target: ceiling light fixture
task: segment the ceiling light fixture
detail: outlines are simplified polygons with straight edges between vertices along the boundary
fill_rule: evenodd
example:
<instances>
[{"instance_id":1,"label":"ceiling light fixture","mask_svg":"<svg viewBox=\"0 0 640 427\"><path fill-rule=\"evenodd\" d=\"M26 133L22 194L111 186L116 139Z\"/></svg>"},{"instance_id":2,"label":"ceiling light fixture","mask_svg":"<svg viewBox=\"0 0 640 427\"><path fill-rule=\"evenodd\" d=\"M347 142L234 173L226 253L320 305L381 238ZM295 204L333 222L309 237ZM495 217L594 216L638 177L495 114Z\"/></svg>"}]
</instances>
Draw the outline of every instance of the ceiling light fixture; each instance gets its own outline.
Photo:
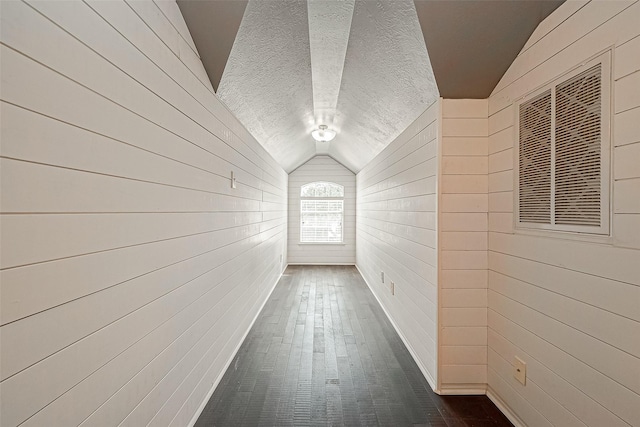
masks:
<instances>
[{"instance_id":1,"label":"ceiling light fixture","mask_svg":"<svg viewBox=\"0 0 640 427\"><path fill-rule=\"evenodd\" d=\"M318 142L328 142L334 139L336 135L335 131L330 129L325 125L320 125L318 129L312 131L311 134L314 139Z\"/></svg>"}]
</instances>

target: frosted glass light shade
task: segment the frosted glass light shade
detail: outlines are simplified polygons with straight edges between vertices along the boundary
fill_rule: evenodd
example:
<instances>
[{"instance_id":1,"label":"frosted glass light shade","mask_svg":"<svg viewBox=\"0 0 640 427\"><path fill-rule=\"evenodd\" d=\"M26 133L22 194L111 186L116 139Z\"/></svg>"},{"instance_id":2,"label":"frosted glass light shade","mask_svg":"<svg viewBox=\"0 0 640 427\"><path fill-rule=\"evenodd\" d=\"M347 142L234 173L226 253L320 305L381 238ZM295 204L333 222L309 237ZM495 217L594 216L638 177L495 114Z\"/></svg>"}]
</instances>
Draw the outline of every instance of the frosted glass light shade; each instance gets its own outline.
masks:
<instances>
[{"instance_id":1,"label":"frosted glass light shade","mask_svg":"<svg viewBox=\"0 0 640 427\"><path fill-rule=\"evenodd\" d=\"M311 132L312 137L318 142L328 142L335 138L336 134L335 130L331 130L325 125L320 125L319 128Z\"/></svg>"}]
</instances>

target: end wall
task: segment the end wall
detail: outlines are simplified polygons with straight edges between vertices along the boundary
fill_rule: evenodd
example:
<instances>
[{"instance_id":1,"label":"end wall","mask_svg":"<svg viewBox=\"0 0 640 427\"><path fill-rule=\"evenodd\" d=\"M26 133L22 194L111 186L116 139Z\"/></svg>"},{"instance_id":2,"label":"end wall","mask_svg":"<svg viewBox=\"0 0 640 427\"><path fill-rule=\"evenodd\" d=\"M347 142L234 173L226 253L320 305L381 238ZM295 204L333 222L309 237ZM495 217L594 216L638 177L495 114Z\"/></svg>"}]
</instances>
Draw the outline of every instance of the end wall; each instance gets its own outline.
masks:
<instances>
[{"instance_id":1,"label":"end wall","mask_svg":"<svg viewBox=\"0 0 640 427\"><path fill-rule=\"evenodd\" d=\"M436 101L414 122L363 169L357 175L357 233L356 258L357 266L374 294L393 323L433 388L436 388L437 370L437 259L436 242L437 238L436 217L438 162L437 156L440 108L440 101ZM395 282L395 294L391 293L390 283ZM381 283L381 271L386 277Z\"/></svg>"},{"instance_id":2,"label":"end wall","mask_svg":"<svg viewBox=\"0 0 640 427\"><path fill-rule=\"evenodd\" d=\"M355 264L355 254L356 232L355 222L356 202L356 182L355 174L334 159L328 156L316 156L289 174L289 188L288 211L289 215L288 230L288 264L344 264L351 265ZM300 190L302 185L317 181L324 181L333 182L344 186L345 193L344 202L343 244L332 244L328 245L316 244L300 244Z\"/></svg>"},{"instance_id":3,"label":"end wall","mask_svg":"<svg viewBox=\"0 0 640 427\"><path fill-rule=\"evenodd\" d=\"M280 255L286 248L287 175L216 98L175 2L40 2L31 4L1 1L2 196L1 277L1 426L46 426L97 425L187 425L221 375L281 273ZM237 175L237 189L230 189L230 171Z\"/></svg>"}]
</instances>

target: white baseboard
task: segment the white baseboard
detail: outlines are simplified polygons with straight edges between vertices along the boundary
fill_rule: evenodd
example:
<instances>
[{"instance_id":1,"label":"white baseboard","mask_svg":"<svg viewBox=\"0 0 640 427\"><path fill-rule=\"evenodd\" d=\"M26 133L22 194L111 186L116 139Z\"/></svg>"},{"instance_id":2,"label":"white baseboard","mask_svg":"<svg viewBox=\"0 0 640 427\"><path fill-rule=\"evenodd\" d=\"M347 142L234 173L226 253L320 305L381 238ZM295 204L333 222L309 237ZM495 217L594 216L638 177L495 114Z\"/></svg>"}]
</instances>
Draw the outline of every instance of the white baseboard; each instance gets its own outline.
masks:
<instances>
[{"instance_id":1,"label":"white baseboard","mask_svg":"<svg viewBox=\"0 0 640 427\"><path fill-rule=\"evenodd\" d=\"M229 367L235 358L240 348L244 342L248 334L252 328L270 297L285 271L288 263L283 269L273 285L264 301L262 303L257 313L254 317L251 323L234 350L232 355L225 365L221 372L213 383L211 388L205 397L203 401L187 426L193 427L200 416L221 380Z\"/></svg>"},{"instance_id":2,"label":"white baseboard","mask_svg":"<svg viewBox=\"0 0 640 427\"><path fill-rule=\"evenodd\" d=\"M317 263L311 263L307 262L301 263L291 262L287 264L293 266L302 266L306 265L315 266L324 266L322 265L329 266L355 266L355 264L353 263L321 263L323 262Z\"/></svg>"},{"instance_id":3,"label":"white baseboard","mask_svg":"<svg viewBox=\"0 0 640 427\"><path fill-rule=\"evenodd\" d=\"M378 303L394 328L409 351L413 359L419 368L434 392L436 389L436 382L435 380L424 366L418 357L416 353L410 344L396 324L384 306L381 302L371 286L362 273L357 264L355 266L363 279L376 299Z\"/></svg>"},{"instance_id":4,"label":"white baseboard","mask_svg":"<svg viewBox=\"0 0 640 427\"><path fill-rule=\"evenodd\" d=\"M495 392L491 387L487 386L486 394L488 397L509 420L515 427L527 427L526 425L511 409Z\"/></svg>"},{"instance_id":5,"label":"white baseboard","mask_svg":"<svg viewBox=\"0 0 640 427\"><path fill-rule=\"evenodd\" d=\"M486 395L486 384L453 384L449 385L445 384L441 384L440 388L435 392L441 395Z\"/></svg>"}]
</instances>

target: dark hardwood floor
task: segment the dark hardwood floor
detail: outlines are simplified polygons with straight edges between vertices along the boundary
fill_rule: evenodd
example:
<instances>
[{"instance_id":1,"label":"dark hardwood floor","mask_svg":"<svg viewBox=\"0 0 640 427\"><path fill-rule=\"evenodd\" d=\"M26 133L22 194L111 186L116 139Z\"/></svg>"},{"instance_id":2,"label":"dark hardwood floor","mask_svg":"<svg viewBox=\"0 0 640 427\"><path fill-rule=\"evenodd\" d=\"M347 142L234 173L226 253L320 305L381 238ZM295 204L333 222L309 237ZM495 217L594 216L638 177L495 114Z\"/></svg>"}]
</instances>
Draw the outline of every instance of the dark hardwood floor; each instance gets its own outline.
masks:
<instances>
[{"instance_id":1,"label":"dark hardwood floor","mask_svg":"<svg viewBox=\"0 0 640 427\"><path fill-rule=\"evenodd\" d=\"M439 396L434 393L355 267L291 266L286 271L198 420L195 426L335 426L512 426L486 396Z\"/></svg>"}]
</instances>

